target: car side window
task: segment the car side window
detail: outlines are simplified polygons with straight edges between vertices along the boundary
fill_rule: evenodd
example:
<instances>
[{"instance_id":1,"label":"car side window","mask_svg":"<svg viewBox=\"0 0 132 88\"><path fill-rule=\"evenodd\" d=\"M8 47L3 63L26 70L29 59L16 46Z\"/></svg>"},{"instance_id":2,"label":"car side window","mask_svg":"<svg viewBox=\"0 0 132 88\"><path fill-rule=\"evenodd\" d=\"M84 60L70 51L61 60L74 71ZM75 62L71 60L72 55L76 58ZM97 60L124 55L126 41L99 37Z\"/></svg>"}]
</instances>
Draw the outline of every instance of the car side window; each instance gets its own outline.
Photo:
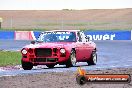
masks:
<instances>
[{"instance_id":1,"label":"car side window","mask_svg":"<svg viewBox=\"0 0 132 88\"><path fill-rule=\"evenodd\" d=\"M82 42L82 38L80 32L77 33L78 37L78 41L81 42Z\"/></svg>"},{"instance_id":2,"label":"car side window","mask_svg":"<svg viewBox=\"0 0 132 88\"><path fill-rule=\"evenodd\" d=\"M81 33L82 42L87 42L85 34L82 32Z\"/></svg>"},{"instance_id":3,"label":"car side window","mask_svg":"<svg viewBox=\"0 0 132 88\"><path fill-rule=\"evenodd\" d=\"M78 41L81 42L87 42L87 40L85 34L82 32L78 32Z\"/></svg>"}]
</instances>

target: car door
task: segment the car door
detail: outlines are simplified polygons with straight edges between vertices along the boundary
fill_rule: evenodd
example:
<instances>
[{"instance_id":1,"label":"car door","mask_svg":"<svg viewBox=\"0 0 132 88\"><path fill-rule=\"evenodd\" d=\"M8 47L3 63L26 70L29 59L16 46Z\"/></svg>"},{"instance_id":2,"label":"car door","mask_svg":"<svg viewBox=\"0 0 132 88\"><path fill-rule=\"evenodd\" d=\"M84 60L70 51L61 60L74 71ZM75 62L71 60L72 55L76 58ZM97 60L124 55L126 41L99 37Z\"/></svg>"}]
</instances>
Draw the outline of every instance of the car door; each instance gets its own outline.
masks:
<instances>
[{"instance_id":1,"label":"car door","mask_svg":"<svg viewBox=\"0 0 132 88\"><path fill-rule=\"evenodd\" d=\"M86 42L82 39L84 37L82 37L80 32L77 33L78 38L78 42L76 44L76 55L77 61L85 61L87 59L88 55L87 56L88 50L87 52L88 48L87 50L88 47Z\"/></svg>"},{"instance_id":2,"label":"car door","mask_svg":"<svg viewBox=\"0 0 132 88\"><path fill-rule=\"evenodd\" d=\"M92 42L88 41L89 42L85 42L86 54L85 58L86 56L85 60L86 58L86 60L90 58L92 53L93 47L92 46Z\"/></svg>"},{"instance_id":3,"label":"car door","mask_svg":"<svg viewBox=\"0 0 132 88\"><path fill-rule=\"evenodd\" d=\"M84 55L83 58L84 56L83 60L86 60L90 58L91 56L92 49L91 44L91 42L87 41L85 34L82 32L81 34L82 40L82 44L84 53L82 54Z\"/></svg>"}]
</instances>

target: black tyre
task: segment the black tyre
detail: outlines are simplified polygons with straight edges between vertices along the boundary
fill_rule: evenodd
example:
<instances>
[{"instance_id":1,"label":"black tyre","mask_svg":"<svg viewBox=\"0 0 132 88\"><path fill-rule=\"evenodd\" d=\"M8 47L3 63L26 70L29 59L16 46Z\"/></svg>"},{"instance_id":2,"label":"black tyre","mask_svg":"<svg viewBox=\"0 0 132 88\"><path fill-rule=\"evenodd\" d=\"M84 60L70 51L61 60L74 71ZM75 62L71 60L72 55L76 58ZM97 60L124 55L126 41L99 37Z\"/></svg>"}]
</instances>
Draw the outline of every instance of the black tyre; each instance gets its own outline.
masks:
<instances>
[{"instance_id":1,"label":"black tyre","mask_svg":"<svg viewBox=\"0 0 132 88\"><path fill-rule=\"evenodd\" d=\"M54 68L55 65L45 65L49 68Z\"/></svg>"},{"instance_id":2,"label":"black tyre","mask_svg":"<svg viewBox=\"0 0 132 88\"><path fill-rule=\"evenodd\" d=\"M97 61L97 53L96 52L92 52L90 60L87 62L89 66L90 65L96 65Z\"/></svg>"},{"instance_id":3,"label":"black tyre","mask_svg":"<svg viewBox=\"0 0 132 88\"><path fill-rule=\"evenodd\" d=\"M71 67L76 65L76 54L74 50L72 50L69 58L66 64L66 67Z\"/></svg>"},{"instance_id":4,"label":"black tyre","mask_svg":"<svg viewBox=\"0 0 132 88\"><path fill-rule=\"evenodd\" d=\"M86 82L86 78L83 76L77 76L76 79L77 83L81 85L85 84Z\"/></svg>"},{"instance_id":5,"label":"black tyre","mask_svg":"<svg viewBox=\"0 0 132 88\"><path fill-rule=\"evenodd\" d=\"M23 62L22 60L22 68L25 70L31 70L33 68L33 64L29 62Z\"/></svg>"}]
</instances>

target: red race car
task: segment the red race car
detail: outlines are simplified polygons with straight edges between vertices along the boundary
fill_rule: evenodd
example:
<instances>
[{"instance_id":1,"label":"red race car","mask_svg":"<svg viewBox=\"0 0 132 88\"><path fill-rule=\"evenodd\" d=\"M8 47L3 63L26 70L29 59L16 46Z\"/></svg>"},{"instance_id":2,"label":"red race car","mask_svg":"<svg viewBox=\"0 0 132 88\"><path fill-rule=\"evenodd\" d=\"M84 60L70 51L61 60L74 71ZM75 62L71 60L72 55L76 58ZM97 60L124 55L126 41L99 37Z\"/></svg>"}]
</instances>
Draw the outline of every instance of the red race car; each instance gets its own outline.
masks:
<instances>
[{"instance_id":1,"label":"red race car","mask_svg":"<svg viewBox=\"0 0 132 88\"><path fill-rule=\"evenodd\" d=\"M45 65L50 68L53 68L56 64L65 65L67 66L65 67L70 67L75 66L77 62L87 62L89 66L90 65L95 65L97 61L96 45L94 42L90 41L88 37L86 37L84 33L82 31L76 30L56 30L52 31L46 31L41 33L36 41L32 41L30 45L25 46L21 51L22 55L22 68L25 70L30 70L34 67L33 66L41 65Z\"/></svg>"}]
</instances>

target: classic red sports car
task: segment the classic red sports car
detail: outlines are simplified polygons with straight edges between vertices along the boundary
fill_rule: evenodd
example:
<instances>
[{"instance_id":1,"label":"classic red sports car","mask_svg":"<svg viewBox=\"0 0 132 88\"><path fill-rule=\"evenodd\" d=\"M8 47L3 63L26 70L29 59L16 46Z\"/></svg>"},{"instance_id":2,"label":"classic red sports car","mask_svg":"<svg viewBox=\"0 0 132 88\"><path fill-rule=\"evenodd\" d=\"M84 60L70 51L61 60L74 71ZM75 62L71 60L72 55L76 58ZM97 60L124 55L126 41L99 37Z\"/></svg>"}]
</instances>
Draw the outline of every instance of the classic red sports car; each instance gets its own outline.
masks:
<instances>
[{"instance_id":1,"label":"classic red sports car","mask_svg":"<svg viewBox=\"0 0 132 88\"><path fill-rule=\"evenodd\" d=\"M76 30L58 30L54 31L46 31L41 33L36 41L32 41L30 45L25 46L21 51L22 55L22 66L24 70L30 70L34 67L32 66L41 65L45 65L50 68L53 68L56 64L65 65L67 66L65 67L71 67L75 65L76 65L77 62L87 62L89 66L90 65L95 65L97 61L96 46L96 44L88 39L82 31Z\"/></svg>"}]
</instances>

